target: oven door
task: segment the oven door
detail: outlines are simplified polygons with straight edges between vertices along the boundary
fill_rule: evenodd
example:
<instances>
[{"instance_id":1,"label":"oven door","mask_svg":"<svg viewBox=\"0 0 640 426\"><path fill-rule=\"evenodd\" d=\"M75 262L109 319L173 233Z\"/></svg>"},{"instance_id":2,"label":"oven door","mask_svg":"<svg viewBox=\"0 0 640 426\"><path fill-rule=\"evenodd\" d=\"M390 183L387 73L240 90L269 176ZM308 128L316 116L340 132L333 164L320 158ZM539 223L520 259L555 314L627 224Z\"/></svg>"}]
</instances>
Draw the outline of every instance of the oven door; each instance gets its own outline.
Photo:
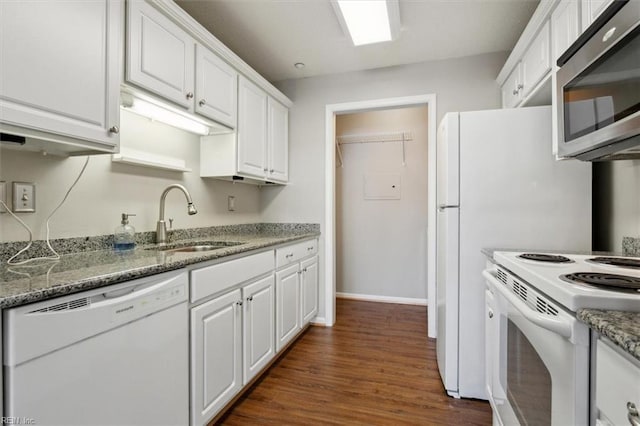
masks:
<instances>
[{"instance_id":1,"label":"oven door","mask_svg":"<svg viewBox=\"0 0 640 426\"><path fill-rule=\"evenodd\" d=\"M640 142L640 1L631 1L627 3L616 2L606 11L616 12L604 25L597 23L602 27L596 32L587 30L559 61L560 68L556 74L558 107L557 111L559 140L558 155L586 160L625 158L634 158L640 155L640 149L634 149ZM563 64L564 56L570 56Z\"/></svg>"},{"instance_id":2,"label":"oven door","mask_svg":"<svg viewBox=\"0 0 640 426\"><path fill-rule=\"evenodd\" d=\"M589 385L589 337L588 328L574 317L534 290L518 282L516 293L506 284L497 279L495 271L484 271L488 289L493 295L492 369L491 377L487 379L487 388L490 392L495 423L505 425L588 425ZM535 308L529 306L533 300Z\"/></svg>"}]
</instances>

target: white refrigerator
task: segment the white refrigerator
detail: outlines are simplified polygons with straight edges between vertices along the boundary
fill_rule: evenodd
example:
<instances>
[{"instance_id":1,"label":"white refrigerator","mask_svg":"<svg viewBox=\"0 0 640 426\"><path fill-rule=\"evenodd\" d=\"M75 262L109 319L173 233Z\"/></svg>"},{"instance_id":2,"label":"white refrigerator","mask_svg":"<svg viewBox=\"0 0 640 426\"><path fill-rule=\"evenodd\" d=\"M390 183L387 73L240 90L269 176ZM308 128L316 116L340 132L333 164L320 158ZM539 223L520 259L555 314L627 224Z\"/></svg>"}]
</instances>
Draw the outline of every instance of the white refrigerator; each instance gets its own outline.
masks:
<instances>
[{"instance_id":1,"label":"white refrigerator","mask_svg":"<svg viewBox=\"0 0 640 426\"><path fill-rule=\"evenodd\" d=\"M573 250L588 251L591 247L591 164L574 160L556 161L551 151L551 106L452 113L446 114L438 129L437 154L437 362L444 386L449 396L486 399L484 371L484 281L481 274L487 260L481 250L493 248L534 250Z\"/></svg>"}]
</instances>

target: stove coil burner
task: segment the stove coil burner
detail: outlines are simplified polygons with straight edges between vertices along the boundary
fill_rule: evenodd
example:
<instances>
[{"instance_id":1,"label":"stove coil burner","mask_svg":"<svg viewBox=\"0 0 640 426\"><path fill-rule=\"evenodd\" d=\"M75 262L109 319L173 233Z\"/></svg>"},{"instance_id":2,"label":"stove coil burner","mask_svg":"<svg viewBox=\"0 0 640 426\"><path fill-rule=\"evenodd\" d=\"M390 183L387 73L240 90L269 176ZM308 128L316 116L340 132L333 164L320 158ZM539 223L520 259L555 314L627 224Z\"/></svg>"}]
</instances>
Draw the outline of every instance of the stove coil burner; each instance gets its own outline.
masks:
<instances>
[{"instance_id":1,"label":"stove coil burner","mask_svg":"<svg viewBox=\"0 0 640 426\"><path fill-rule=\"evenodd\" d=\"M599 287L609 288L614 290L619 289L640 291L640 277L627 276L623 275L605 273L583 272L578 272L569 274L561 275L560 278L571 283L579 283L591 285Z\"/></svg>"},{"instance_id":2,"label":"stove coil burner","mask_svg":"<svg viewBox=\"0 0 640 426\"><path fill-rule=\"evenodd\" d=\"M588 260L591 262L602 264L629 268L640 269L640 259L631 258L611 257L596 257Z\"/></svg>"},{"instance_id":3,"label":"stove coil burner","mask_svg":"<svg viewBox=\"0 0 640 426\"><path fill-rule=\"evenodd\" d=\"M559 255L555 255L534 253L525 253L518 256L519 258L532 261L551 263L571 263L572 260L564 256Z\"/></svg>"}]
</instances>

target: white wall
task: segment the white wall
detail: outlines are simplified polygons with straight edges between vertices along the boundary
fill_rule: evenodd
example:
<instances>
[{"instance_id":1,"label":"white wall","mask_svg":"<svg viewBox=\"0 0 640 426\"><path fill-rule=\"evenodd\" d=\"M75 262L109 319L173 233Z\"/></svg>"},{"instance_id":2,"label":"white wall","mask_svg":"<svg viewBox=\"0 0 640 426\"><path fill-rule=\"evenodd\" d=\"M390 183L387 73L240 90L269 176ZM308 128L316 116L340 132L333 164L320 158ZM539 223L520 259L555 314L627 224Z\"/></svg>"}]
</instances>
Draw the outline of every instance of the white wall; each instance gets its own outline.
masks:
<instances>
[{"instance_id":1,"label":"white wall","mask_svg":"<svg viewBox=\"0 0 640 426\"><path fill-rule=\"evenodd\" d=\"M640 160L619 160L610 162L594 163L594 228L593 232L595 237L594 249L599 250L622 252L622 237L640 237Z\"/></svg>"},{"instance_id":2,"label":"white wall","mask_svg":"<svg viewBox=\"0 0 640 426\"><path fill-rule=\"evenodd\" d=\"M51 237L56 238L110 234L119 223L121 212L138 214L129 221L139 231L154 231L158 217L160 195L166 186L173 183L180 183L188 188L199 213L188 217L184 194L174 189L166 198L166 218L174 218L174 228L184 228L241 223L260 222L260 191L257 187L244 184L237 184L199 177L199 137L160 123L123 111L121 115L121 144L132 148L185 159L188 167L194 170L190 173L180 173L113 163L110 155L93 156L83 176L65 203L51 220ZM4 149L0 152L0 181L24 181L36 183L36 213L19 215L33 230L35 239L44 239L44 221L59 202L80 171L85 157L64 158ZM14 241L28 239L26 231L8 214L0 214L0 241ZM236 212L227 212L227 195L236 196Z\"/></svg>"},{"instance_id":3,"label":"white wall","mask_svg":"<svg viewBox=\"0 0 640 426\"><path fill-rule=\"evenodd\" d=\"M324 172L325 108L327 104L427 94L436 94L438 123L444 112L488 109L500 107L500 92L495 79L507 56L506 52L447 60L427 62L380 69L326 76L282 81L275 85L294 102L290 112L290 186L263 189L261 196L261 207L264 221L309 222L320 223L324 233ZM324 261L321 256L320 283L324 285ZM319 318L324 316L324 300L321 296ZM321 237L319 253L324 253L324 242ZM320 288L320 295L324 294L324 288Z\"/></svg>"},{"instance_id":4,"label":"white wall","mask_svg":"<svg viewBox=\"0 0 640 426\"><path fill-rule=\"evenodd\" d=\"M406 165L402 164L403 153L401 142L345 144L341 147L344 164L336 169L336 292L360 295L426 299L427 175L427 117L427 106L338 115L336 119L336 136L393 132L411 132L414 139L405 143ZM364 181L366 176L373 173L399 176L398 199L364 199Z\"/></svg>"}]
</instances>

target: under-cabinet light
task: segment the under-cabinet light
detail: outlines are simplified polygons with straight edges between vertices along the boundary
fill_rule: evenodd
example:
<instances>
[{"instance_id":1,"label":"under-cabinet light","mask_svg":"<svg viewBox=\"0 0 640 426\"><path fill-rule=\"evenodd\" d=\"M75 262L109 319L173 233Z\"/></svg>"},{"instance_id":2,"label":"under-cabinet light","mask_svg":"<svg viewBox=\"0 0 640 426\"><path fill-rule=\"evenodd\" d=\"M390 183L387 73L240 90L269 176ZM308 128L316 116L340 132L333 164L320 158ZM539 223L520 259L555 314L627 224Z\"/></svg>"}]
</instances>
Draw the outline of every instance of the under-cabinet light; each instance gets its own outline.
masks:
<instances>
[{"instance_id":1,"label":"under-cabinet light","mask_svg":"<svg viewBox=\"0 0 640 426\"><path fill-rule=\"evenodd\" d=\"M122 106L129 111L153 120L193 133L200 135L208 135L212 132L209 126L196 120L145 100L131 96L126 98L123 96Z\"/></svg>"},{"instance_id":2,"label":"under-cabinet light","mask_svg":"<svg viewBox=\"0 0 640 426\"><path fill-rule=\"evenodd\" d=\"M334 6L342 26L349 34L355 46L370 44L393 40L399 26L399 11L398 0L335 0Z\"/></svg>"}]
</instances>

